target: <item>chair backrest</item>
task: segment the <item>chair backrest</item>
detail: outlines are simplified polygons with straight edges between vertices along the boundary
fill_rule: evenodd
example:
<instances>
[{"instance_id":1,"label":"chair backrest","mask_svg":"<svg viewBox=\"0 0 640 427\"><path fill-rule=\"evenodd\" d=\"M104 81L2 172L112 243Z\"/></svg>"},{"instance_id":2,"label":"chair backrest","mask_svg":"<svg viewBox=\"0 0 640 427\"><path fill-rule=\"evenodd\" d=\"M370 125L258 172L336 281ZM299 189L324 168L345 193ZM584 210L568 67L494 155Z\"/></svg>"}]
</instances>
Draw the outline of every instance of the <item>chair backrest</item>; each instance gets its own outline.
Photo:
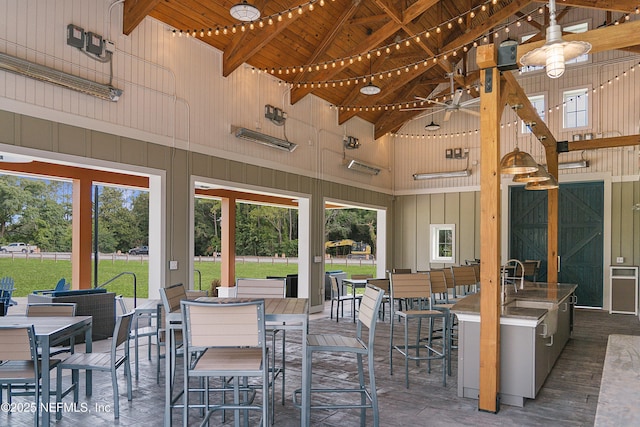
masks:
<instances>
[{"instance_id":1,"label":"chair backrest","mask_svg":"<svg viewBox=\"0 0 640 427\"><path fill-rule=\"evenodd\" d=\"M47 317L62 316L71 317L76 315L77 303L28 303L26 309L26 316L33 317Z\"/></svg>"},{"instance_id":2,"label":"chair backrest","mask_svg":"<svg viewBox=\"0 0 640 427\"><path fill-rule=\"evenodd\" d=\"M403 274L408 274L412 273L412 272L411 268L394 268L393 270L392 268L392 273Z\"/></svg>"},{"instance_id":3,"label":"chair backrest","mask_svg":"<svg viewBox=\"0 0 640 427\"><path fill-rule=\"evenodd\" d=\"M130 334L134 312L133 311L119 316L117 316L112 339L111 346L112 360L115 360L115 352L119 346L126 342L125 348L125 352L128 356L129 345L128 343L130 336Z\"/></svg>"},{"instance_id":4,"label":"chair backrest","mask_svg":"<svg viewBox=\"0 0 640 427\"><path fill-rule=\"evenodd\" d=\"M356 280L361 280L373 278L373 275L369 274L352 274L351 279Z\"/></svg>"},{"instance_id":5,"label":"chair backrest","mask_svg":"<svg viewBox=\"0 0 640 427\"><path fill-rule=\"evenodd\" d=\"M530 278L535 282L537 274L539 268L540 260L526 260L522 262L525 277ZM519 265L517 265L516 270L516 276L520 276L521 274Z\"/></svg>"},{"instance_id":6,"label":"chair backrest","mask_svg":"<svg viewBox=\"0 0 640 427\"><path fill-rule=\"evenodd\" d=\"M208 291L206 290L186 290L185 293L186 294L186 298L190 300L194 300L200 297L208 297Z\"/></svg>"},{"instance_id":7,"label":"chair backrest","mask_svg":"<svg viewBox=\"0 0 640 427\"><path fill-rule=\"evenodd\" d=\"M66 279L62 278L57 282L57 283L53 290L56 291L61 291L68 290L70 287L70 283L66 282Z\"/></svg>"},{"instance_id":8,"label":"chair backrest","mask_svg":"<svg viewBox=\"0 0 640 427\"><path fill-rule=\"evenodd\" d=\"M369 333L367 344L369 351L373 352L373 347L375 335L375 329L378 319L380 307L385 291L368 283L365 288L359 309L357 331L357 337L362 338L362 326L368 327Z\"/></svg>"},{"instance_id":9,"label":"chair backrest","mask_svg":"<svg viewBox=\"0 0 640 427\"><path fill-rule=\"evenodd\" d=\"M238 278L236 281L236 297L241 298L284 298L286 293L286 278L257 279L249 278Z\"/></svg>"},{"instance_id":10,"label":"chair backrest","mask_svg":"<svg viewBox=\"0 0 640 427\"><path fill-rule=\"evenodd\" d=\"M333 298L337 298L341 296L342 296L343 292L342 291L342 286L339 285L337 277L333 275L329 275L329 279L331 284L331 297Z\"/></svg>"},{"instance_id":11,"label":"chair backrest","mask_svg":"<svg viewBox=\"0 0 640 427\"><path fill-rule=\"evenodd\" d=\"M372 279L367 279L367 283L371 285L381 289L387 294L389 294L390 290L390 282L388 278L370 278Z\"/></svg>"},{"instance_id":12,"label":"chair backrest","mask_svg":"<svg viewBox=\"0 0 640 427\"><path fill-rule=\"evenodd\" d=\"M445 294L448 292L447 283L445 275L444 270L440 269L434 269L429 272L429 276L431 288L431 292L434 294Z\"/></svg>"},{"instance_id":13,"label":"chair backrest","mask_svg":"<svg viewBox=\"0 0 640 427\"><path fill-rule=\"evenodd\" d=\"M7 277L2 277L0 280L0 291L7 292L11 292L11 294L14 290L14 279L11 277L5 276Z\"/></svg>"},{"instance_id":14,"label":"chair backrest","mask_svg":"<svg viewBox=\"0 0 640 427\"><path fill-rule=\"evenodd\" d=\"M478 281L475 270L473 266L452 266L451 268L454 284L456 286L467 286L476 285Z\"/></svg>"},{"instance_id":15,"label":"chair backrest","mask_svg":"<svg viewBox=\"0 0 640 427\"><path fill-rule=\"evenodd\" d=\"M455 284L453 276L452 267L448 267L442 269L447 284L447 288L450 289L455 289Z\"/></svg>"},{"instance_id":16,"label":"chair backrest","mask_svg":"<svg viewBox=\"0 0 640 427\"><path fill-rule=\"evenodd\" d=\"M5 361L35 361L37 357L35 334L33 325L12 325L10 326L0 326L0 341L3 345L0 345L0 360ZM34 363L36 367L38 365Z\"/></svg>"},{"instance_id":17,"label":"chair backrest","mask_svg":"<svg viewBox=\"0 0 640 427\"><path fill-rule=\"evenodd\" d=\"M160 288L160 294L165 310L170 313L175 311L180 310L180 302L187 298L186 291L184 284L180 283L164 288Z\"/></svg>"},{"instance_id":18,"label":"chair backrest","mask_svg":"<svg viewBox=\"0 0 640 427\"><path fill-rule=\"evenodd\" d=\"M431 294L429 276L427 273L407 273L396 274L392 273L390 277L391 297L394 299L430 298Z\"/></svg>"},{"instance_id":19,"label":"chair backrest","mask_svg":"<svg viewBox=\"0 0 640 427\"><path fill-rule=\"evenodd\" d=\"M195 351L209 347L258 347L265 346L264 300L255 300L239 302L201 302L184 300L181 304L182 310L183 326L188 352Z\"/></svg>"}]
</instances>

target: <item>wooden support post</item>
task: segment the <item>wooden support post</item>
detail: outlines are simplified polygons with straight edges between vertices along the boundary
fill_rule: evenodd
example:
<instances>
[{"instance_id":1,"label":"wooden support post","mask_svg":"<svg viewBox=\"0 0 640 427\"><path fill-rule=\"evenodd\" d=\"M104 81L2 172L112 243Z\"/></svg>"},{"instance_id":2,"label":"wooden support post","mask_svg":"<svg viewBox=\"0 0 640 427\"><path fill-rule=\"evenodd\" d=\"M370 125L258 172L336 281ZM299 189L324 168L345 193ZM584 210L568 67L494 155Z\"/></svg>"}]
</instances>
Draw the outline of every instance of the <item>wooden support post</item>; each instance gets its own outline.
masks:
<instances>
[{"instance_id":1,"label":"wooden support post","mask_svg":"<svg viewBox=\"0 0 640 427\"><path fill-rule=\"evenodd\" d=\"M547 245L547 283L557 283L558 279L558 251L559 209L559 189L551 189L547 190L548 200L548 229L547 234L548 238ZM548 172L555 177L558 178L558 154L555 146L552 147L546 146L546 155Z\"/></svg>"},{"instance_id":2,"label":"wooden support post","mask_svg":"<svg viewBox=\"0 0 640 427\"><path fill-rule=\"evenodd\" d=\"M71 281L73 289L91 289L92 265L91 259L92 249L92 180L88 175L80 178L73 179L72 200L72 274Z\"/></svg>"},{"instance_id":3,"label":"wooden support post","mask_svg":"<svg viewBox=\"0 0 640 427\"><path fill-rule=\"evenodd\" d=\"M221 227L222 232L221 239L221 286L226 287L232 287L235 283L235 228L236 206L236 199L226 197L221 199L221 212L222 216Z\"/></svg>"},{"instance_id":4,"label":"wooden support post","mask_svg":"<svg viewBox=\"0 0 640 427\"><path fill-rule=\"evenodd\" d=\"M480 336L479 399L478 406L479 410L495 413L499 411L500 359L500 240L501 215L500 210L500 127L499 123L504 105L500 105L501 95L500 74L496 67L497 63L497 55L494 45L485 45L478 48L477 63L481 67L480 80L481 87L480 96L481 121L480 125L481 135L481 153L480 178L481 190L480 194L481 214L480 222L481 232L481 261Z\"/></svg>"}]
</instances>

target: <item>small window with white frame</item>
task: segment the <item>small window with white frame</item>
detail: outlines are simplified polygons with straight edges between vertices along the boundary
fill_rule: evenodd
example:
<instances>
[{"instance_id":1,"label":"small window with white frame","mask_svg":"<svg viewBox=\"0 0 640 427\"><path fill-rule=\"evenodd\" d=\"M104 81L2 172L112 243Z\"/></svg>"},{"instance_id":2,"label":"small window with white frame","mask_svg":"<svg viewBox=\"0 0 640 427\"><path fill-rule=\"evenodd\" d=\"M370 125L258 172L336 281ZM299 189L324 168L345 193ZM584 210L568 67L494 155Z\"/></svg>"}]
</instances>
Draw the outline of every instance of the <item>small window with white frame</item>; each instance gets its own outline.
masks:
<instances>
[{"instance_id":1,"label":"small window with white frame","mask_svg":"<svg viewBox=\"0 0 640 427\"><path fill-rule=\"evenodd\" d=\"M545 104L546 106L545 98L545 94L540 94L536 95L528 96L528 98L535 110L537 111L538 115L542 121L545 121ZM531 133L531 130L527 123L523 121L521 125L521 134L523 135L527 134L527 135Z\"/></svg>"},{"instance_id":2,"label":"small window with white frame","mask_svg":"<svg viewBox=\"0 0 640 427\"><path fill-rule=\"evenodd\" d=\"M431 236L431 262L450 263L455 263L455 224L431 224L430 228Z\"/></svg>"},{"instance_id":3,"label":"small window with white frame","mask_svg":"<svg viewBox=\"0 0 640 427\"><path fill-rule=\"evenodd\" d=\"M590 116L589 99L588 94L590 90L589 88L577 88L563 91L563 129L582 129L590 127Z\"/></svg>"}]
</instances>

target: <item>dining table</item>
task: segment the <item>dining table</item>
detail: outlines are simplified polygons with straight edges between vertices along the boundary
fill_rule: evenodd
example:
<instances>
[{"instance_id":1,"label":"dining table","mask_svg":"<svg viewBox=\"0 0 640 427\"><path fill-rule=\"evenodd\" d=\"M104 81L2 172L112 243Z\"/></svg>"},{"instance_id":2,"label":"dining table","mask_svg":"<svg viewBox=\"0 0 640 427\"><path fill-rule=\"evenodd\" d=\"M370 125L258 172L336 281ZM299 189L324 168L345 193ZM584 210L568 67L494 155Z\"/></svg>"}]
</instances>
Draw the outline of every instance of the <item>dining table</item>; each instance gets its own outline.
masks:
<instances>
[{"instance_id":1,"label":"dining table","mask_svg":"<svg viewBox=\"0 0 640 427\"><path fill-rule=\"evenodd\" d=\"M18 315L0 317L0 326L33 325L36 337L37 344L41 349L41 378L42 391L41 395L43 400L41 419L42 425L50 425L50 418L51 412L48 405L51 393L51 378L50 374L51 362L51 356L50 351L51 347L58 345L84 333L85 343L85 351L88 353L92 352L92 316L81 316L65 317L61 316L51 317L41 317ZM86 394L90 397L92 389L92 372L88 370L86 374Z\"/></svg>"},{"instance_id":2,"label":"dining table","mask_svg":"<svg viewBox=\"0 0 640 427\"><path fill-rule=\"evenodd\" d=\"M301 383L305 384L309 373L307 367L307 338L309 317L308 308L308 298L264 298L265 304L265 321L275 323L269 327L281 330L297 330L302 332L302 362ZM172 422L172 407L182 407L177 403L182 393L182 389L175 397L174 388L173 373L175 369L175 332L182 329L182 314L180 309L166 314L165 319L167 334L165 365L166 378L165 383L165 412L164 427L170 427ZM300 426L310 426L310 393L303 386ZM199 297L196 301L209 302L216 302L220 301L231 302L235 298Z\"/></svg>"},{"instance_id":3,"label":"dining table","mask_svg":"<svg viewBox=\"0 0 640 427\"><path fill-rule=\"evenodd\" d=\"M367 279L350 279L346 278L342 280L342 286L346 286L351 288L351 292L352 298L351 297L352 309L352 314L353 322L356 323L356 289L361 288L365 288L367 283Z\"/></svg>"}]
</instances>

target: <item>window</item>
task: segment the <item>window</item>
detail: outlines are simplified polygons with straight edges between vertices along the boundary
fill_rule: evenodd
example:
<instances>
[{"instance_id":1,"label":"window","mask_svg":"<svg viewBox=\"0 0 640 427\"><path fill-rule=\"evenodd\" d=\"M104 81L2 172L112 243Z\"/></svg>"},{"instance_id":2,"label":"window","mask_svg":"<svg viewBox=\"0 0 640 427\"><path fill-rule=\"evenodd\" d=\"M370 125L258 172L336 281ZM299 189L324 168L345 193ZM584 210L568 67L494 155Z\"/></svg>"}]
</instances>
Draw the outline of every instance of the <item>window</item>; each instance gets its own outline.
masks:
<instances>
[{"instance_id":1,"label":"window","mask_svg":"<svg viewBox=\"0 0 640 427\"><path fill-rule=\"evenodd\" d=\"M455 224L433 224L430 226L431 238L431 262L438 262L455 263Z\"/></svg>"},{"instance_id":2,"label":"window","mask_svg":"<svg viewBox=\"0 0 640 427\"><path fill-rule=\"evenodd\" d=\"M528 97L529 100L543 122L545 119L545 97L544 93L539 95L535 95ZM530 134L531 131L525 122L522 122L521 129L521 134Z\"/></svg>"},{"instance_id":3,"label":"window","mask_svg":"<svg viewBox=\"0 0 640 427\"><path fill-rule=\"evenodd\" d=\"M582 33L588 31L589 27L588 22L584 22L580 23L566 26L563 27L563 32L572 33ZM574 64L584 62L589 62L589 54L584 54L571 60L567 60L564 64Z\"/></svg>"},{"instance_id":4,"label":"window","mask_svg":"<svg viewBox=\"0 0 640 427\"><path fill-rule=\"evenodd\" d=\"M589 116L588 93L588 88L581 88L579 89L568 90L563 92L563 128L570 129L585 128L589 126Z\"/></svg>"}]
</instances>

